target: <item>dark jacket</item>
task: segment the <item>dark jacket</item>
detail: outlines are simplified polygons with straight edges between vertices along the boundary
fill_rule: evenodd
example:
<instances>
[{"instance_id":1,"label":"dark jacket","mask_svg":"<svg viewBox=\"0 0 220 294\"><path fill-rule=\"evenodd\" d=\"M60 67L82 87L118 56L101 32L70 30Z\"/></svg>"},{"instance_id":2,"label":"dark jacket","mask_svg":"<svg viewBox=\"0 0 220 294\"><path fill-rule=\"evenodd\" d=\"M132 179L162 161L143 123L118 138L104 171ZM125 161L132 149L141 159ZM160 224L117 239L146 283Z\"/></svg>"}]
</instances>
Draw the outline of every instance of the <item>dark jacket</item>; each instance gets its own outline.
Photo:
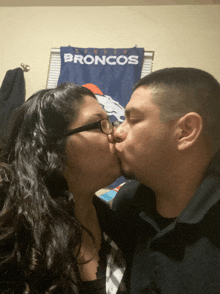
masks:
<instances>
[{"instance_id":1,"label":"dark jacket","mask_svg":"<svg viewBox=\"0 0 220 294\"><path fill-rule=\"evenodd\" d=\"M23 104L25 100L25 83L23 70L20 68L15 68L17 69L9 70L7 71L4 79L1 86L0 91L0 147L6 140L8 128L9 121L12 116L15 109Z\"/></svg>"},{"instance_id":2,"label":"dark jacket","mask_svg":"<svg viewBox=\"0 0 220 294\"><path fill-rule=\"evenodd\" d=\"M162 229L160 229L156 221L155 196L152 190L142 185L135 182L125 185L120 189L113 202L113 209L117 211L125 221L130 222L131 226L136 226L138 232L138 236L131 255L130 288L130 294L137 294L148 293L157 294L211 294L220 293L220 154L218 153L213 159L204 177L203 181L193 197L179 216Z\"/></svg>"},{"instance_id":3,"label":"dark jacket","mask_svg":"<svg viewBox=\"0 0 220 294\"><path fill-rule=\"evenodd\" d=\"M135 243L133 239L133 237L136 231L134 225L134 227L130 225L129 221L123 218L121 214L111 209L107 203L103 200L98 197L94 197L93 199L93 203L96 209L97 214L100 226L102 230L103 231L114 240L114 241L123 252L125 256L130 256L131 252L133 252L133 247ZM130 240L130 242L127 241Z\"/></svg>"}]
</instances>

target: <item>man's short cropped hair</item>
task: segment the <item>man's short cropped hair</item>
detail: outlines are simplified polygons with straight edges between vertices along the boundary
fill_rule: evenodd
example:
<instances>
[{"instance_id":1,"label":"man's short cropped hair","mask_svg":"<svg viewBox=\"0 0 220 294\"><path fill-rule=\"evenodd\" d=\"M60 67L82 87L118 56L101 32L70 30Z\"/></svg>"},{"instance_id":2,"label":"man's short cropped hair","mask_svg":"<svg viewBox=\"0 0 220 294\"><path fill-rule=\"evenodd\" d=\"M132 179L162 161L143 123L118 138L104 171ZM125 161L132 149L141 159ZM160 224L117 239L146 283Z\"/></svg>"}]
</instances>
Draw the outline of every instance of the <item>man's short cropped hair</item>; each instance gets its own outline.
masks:
<instances>
[{"instance_id":1,"label":"man's short cropped hair","mask_svg":"<svg viewBox=\"0 0 220 294\"><path fill-rule=\"evenodd\" d=\"M189 112L196 112L202 117L204 126L203 129L203 133L211 138L212 144L215 149L220 147L220 84L212 75L202 70L194 68L187 68L180 67L176 68L166 68L151 73L138 81L134 86L133 91L142 86L147 87L152 90L153 96L153 100L160 108L161 121L167 121L176 117L180 117Z\"/></svg>"}]
</instances>

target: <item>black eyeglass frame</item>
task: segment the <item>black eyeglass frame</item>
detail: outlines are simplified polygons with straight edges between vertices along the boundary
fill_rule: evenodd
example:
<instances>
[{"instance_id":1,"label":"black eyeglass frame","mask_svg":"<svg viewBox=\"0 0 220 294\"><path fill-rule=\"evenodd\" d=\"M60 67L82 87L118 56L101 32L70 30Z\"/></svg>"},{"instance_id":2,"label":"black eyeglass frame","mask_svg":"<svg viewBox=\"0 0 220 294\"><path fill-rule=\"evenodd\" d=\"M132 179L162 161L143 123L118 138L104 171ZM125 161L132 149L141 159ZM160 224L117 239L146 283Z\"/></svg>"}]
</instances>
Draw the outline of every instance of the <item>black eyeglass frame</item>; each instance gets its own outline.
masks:
<instances>
[{"instance_id":1,"label":"black eyeglass frame","mask_svg":"<svg viewBox=\"0 0 220 294\"><path fill-rule=\"evenodd\" d=\"M84 126L79 127L72 130L70 130L64 135L67 137L77 133L94 129L99 129L104 133L108 135L112 133L113 129L113 126L118 126L118 121L111 122L109 119L110 118L105 118L96 122L88 124ZM105 133L102 128L102 121L103 121L106 120L111 126L112 124L112 129L110 133Z\"/></svg>"}]
</instances>

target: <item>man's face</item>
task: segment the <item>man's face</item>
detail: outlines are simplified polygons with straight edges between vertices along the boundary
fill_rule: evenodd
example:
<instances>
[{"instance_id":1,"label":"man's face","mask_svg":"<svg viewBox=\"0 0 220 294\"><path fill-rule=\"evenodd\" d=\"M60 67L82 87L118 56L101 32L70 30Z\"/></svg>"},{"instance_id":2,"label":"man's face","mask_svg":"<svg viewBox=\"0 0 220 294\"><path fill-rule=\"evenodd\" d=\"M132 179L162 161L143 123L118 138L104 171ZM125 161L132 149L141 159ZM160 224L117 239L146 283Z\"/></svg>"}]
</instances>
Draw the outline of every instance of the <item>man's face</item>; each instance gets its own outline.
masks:
<instances>
[{"instance_id":1,"label":"man's face","mask_svg":"<svg viewBox=\"0 0 220 294\"><path fill-rule=\"evenodd\" d=\"M134 178L146 185L152 188L159 179L160 181L160 175L168 169L171 162L175 144L174 140L173 129L171 122L163 123L160 118L160 111L159 106L153 103L153 98L151 90L147 87L141 86L135 90L125 110L125 121L115 130L114 134L116 142L116 149L120 158L123 172L126 178Z\"/></svg>"}]
</instances>

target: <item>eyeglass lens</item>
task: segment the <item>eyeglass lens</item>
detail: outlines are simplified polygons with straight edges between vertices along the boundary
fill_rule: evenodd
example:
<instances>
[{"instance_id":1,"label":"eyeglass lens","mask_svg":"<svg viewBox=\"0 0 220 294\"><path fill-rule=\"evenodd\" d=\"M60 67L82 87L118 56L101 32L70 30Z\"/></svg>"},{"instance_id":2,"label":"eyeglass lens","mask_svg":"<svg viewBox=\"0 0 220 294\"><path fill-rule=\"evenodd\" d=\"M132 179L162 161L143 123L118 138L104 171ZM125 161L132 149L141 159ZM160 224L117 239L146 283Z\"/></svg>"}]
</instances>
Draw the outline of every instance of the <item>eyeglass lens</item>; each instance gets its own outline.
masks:
<instances>
[{"instance_id":1,"label":"eyeglass lens","mask_svg":"<svg viewBox=\"0 0 220 294\"><path fill-rule=\"evenodd\" d=\"M101 121L101 123L102 131L107 134L111 134L112 132L112 124L109 119L105 119Z\"/></svg>"}]
</instances>

